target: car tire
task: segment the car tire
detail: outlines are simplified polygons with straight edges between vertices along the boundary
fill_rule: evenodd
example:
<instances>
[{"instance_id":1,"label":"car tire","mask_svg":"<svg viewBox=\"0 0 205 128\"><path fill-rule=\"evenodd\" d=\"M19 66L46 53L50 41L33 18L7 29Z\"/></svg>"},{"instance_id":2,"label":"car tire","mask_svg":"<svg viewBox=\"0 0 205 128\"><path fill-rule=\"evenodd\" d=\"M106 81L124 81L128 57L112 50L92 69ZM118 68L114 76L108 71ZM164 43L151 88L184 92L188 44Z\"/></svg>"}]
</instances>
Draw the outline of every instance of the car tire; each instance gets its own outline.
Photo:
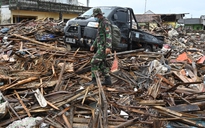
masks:
<instances>
[{"instance_id":1,"label":"car tire","mask_svg":"<svg viewBox=\"0 0 205 128\"><path fill-rule=\"evenodd\" d=\"M143 48L144 48L146 52L152 52L153 50L152 46L150 45L144 45Z\"/></svg>"}]
</instances>

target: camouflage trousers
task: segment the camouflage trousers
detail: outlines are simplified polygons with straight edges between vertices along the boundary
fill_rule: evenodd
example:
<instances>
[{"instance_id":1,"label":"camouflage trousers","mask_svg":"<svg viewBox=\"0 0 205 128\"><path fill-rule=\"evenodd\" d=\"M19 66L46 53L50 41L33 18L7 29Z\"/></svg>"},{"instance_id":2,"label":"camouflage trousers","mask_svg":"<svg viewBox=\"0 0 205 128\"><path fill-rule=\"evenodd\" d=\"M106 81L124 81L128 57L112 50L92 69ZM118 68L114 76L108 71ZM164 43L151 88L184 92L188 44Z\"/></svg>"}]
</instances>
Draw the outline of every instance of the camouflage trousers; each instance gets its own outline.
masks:
<instances>
[{"instance_id":1,"label":"camouflage trousers","mask_svg":"<svg viewBox=\"0 0 205 128\"><path fill-rule=\"evenodd\" d=\"M106 55L104 50L101 48L98 50L97 51L93 57L91 61L91 69L92 77L95 77L94 72L95 70L96 72L96 70L101 72L103 76L109 76L109 69L106 65L106 59L107 55Z\"/></svg>"}]
</instances>

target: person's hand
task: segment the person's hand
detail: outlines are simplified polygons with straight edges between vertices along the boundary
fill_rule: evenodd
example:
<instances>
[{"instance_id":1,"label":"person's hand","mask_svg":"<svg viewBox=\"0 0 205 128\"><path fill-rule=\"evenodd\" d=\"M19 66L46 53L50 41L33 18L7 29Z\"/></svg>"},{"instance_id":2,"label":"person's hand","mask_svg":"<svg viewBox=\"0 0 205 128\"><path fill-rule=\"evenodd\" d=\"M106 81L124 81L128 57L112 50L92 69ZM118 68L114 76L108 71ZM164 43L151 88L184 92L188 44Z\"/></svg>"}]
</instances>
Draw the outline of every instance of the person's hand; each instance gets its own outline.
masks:
<instances>
[{"instance_id":1,"label":"person's hand","mask_svg":"<svg viewBox=\"0 0 205 128\"><path fill-rule=\"evenodd\" d=\"M91 46L90 49L90 51L94 51L94 46Z\"/></svg>"},{"instance_id":2,"label":"person's hand","mask_svg":"<svg viewBox=\"0 0 205 128\"><path fill-rule=\"evenodd\" d=\"M110 48L106 48L105 53L107 54L111 53L111 49Z\"/></svg>"}]
</instances>

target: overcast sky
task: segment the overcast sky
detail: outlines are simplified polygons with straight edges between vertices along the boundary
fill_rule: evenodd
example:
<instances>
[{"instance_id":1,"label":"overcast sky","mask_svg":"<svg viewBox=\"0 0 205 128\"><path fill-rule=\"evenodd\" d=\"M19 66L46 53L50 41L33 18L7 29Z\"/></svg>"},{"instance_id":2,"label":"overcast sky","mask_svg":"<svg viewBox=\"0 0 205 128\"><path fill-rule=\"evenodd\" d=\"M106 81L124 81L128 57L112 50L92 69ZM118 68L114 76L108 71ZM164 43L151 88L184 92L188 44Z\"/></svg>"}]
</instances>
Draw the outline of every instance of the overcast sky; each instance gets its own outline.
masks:
<instances>
[{"instance_id":1,"label":"overcast sky","mask_svg":"<svg viewBox=\"0 0 205 128\"><path fill-rule=\"evenodd\" d=\"M190 14L186 14L184 18L198 18L202 15L205 15L205 8L204 4L205 0L90 0L89 6L91 7L100 6L115 6L130 7L134 9L134 13L137 14L142 14L146 11L150 10L156 14L166 14L175 13L173 14L182 13L188 13ZM87 5L87 0L79 0L77 1L81 3L85 6Z\"/></svg>"}]
</instances>

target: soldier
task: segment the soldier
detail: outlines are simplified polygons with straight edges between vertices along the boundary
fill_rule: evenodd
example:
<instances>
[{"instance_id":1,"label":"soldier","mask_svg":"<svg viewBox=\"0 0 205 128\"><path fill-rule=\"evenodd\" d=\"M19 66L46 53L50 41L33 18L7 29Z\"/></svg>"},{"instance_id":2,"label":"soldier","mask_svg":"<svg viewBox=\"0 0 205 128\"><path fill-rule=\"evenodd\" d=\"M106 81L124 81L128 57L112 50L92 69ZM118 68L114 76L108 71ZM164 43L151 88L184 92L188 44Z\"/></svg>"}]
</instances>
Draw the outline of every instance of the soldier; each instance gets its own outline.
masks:
<instances>
[{"instance_id":1,"label":"soldier","mask_svg":"<svg viewBox=\"0 0 205 128\"><path fill-rule=\"evenodd\" d=\"M95 8L93 11L93 15L95 19L99 24L98 27L97 36L94 42L90 48L90 51L94 51L95 47L97 50L91 61L91 65L92 79L91 83L96 84L96 79L94 73L94 71L101 71L105 79L103 83L102 81L102 85L111 85L111 78L109 74L109 69L110 68L106 67L106 61L107 53L108 55L111 51L112 47L111 28L110 23L108 19L104 17L102 12L100 8Z\"/></svg>"}]
</instances>

